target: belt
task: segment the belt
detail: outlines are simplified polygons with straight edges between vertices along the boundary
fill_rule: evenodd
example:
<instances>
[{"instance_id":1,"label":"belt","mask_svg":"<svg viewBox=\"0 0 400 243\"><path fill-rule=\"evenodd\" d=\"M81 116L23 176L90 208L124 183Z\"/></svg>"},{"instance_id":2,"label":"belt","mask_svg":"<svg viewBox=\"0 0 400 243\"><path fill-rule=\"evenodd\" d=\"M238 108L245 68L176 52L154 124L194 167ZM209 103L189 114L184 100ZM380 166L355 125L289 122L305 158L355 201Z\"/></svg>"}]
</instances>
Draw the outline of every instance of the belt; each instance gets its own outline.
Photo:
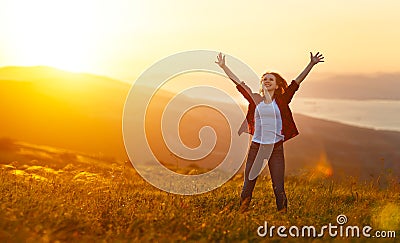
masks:
<instances>
[{"instance_id":1,"label":"belt","mask_svg":"<svg viewBox=\"0 0 400 243\"><path fill-rule=\"evenodd\" d=\"M281 140L275 143L274 144L274 148L275 148L283 144L283 140ZM253 141L251 142L258 146L261 144Z\"/></svg>"}]
</instances>

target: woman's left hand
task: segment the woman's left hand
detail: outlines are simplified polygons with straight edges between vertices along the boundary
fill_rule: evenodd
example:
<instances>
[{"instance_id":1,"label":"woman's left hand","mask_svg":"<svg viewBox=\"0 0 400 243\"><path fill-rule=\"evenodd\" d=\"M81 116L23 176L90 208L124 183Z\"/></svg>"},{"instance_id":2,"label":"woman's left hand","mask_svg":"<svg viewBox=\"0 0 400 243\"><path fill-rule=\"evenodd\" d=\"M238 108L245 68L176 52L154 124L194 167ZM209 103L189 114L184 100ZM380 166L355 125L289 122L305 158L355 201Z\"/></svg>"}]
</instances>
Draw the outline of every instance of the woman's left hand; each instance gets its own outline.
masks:
<instances>
[{"instance_id":1,"label":"woman's left hand","mask_svg":"<svg viewBox=\"0 0 400 243\"><path fill-rule=\"evenodd\" d=\"M324 59L323 55L318 52L314 55L313 55L311 51L310 54L311 63L314 65L320 62L324 62L323 58Z\"/></svg>"}]
</instances>

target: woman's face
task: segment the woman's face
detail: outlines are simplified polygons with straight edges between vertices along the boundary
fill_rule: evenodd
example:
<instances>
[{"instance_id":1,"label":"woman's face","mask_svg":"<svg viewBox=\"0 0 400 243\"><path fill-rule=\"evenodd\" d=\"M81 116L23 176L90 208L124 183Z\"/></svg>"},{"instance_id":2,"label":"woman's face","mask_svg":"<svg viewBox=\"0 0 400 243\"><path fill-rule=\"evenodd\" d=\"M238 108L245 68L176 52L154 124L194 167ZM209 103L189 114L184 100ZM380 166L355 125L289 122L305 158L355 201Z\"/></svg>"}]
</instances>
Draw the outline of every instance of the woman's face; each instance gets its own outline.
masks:
<instances>
[{"instance_id":1,"label":"woman's face","mask_svg":"<svg viewBox=\"0 0 400 243\"><path fill-rule=\"evenodd\" d=\"M276 81L276 77L272 74L266 74L262 76L261 80L261 84L263 89L269 91L278 89L278 86Z\"/></svg>"}]
</instances>

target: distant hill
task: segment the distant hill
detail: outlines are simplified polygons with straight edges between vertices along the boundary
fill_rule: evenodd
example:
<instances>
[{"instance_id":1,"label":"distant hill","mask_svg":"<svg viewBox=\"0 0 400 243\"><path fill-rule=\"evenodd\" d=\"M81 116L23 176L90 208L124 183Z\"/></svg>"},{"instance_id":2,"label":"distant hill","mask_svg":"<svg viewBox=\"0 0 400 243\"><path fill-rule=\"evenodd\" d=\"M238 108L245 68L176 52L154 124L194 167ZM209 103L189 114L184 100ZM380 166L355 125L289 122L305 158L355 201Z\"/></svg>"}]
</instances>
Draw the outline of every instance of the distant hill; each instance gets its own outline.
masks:
<instances>
[{"instance_id":1,"label":"distant hill","mask_svg":"<svg viewBox=\"0 0 400 243\"><path fill-rule=\"evenodd\" d=\"M318 80L307 80L302 83L302 89L295 95L299 97L321 98L350 99L389 99L400 100L400 94L398 91L400 90L400 73L379 73L372 75L334 75Z\"/></svg>"},{"instance_id":2,"label":"distant hill","mask_svg":"<svg viewBox=\"0 0 400 243\"><path fill-rule=\"evenodd\" d=\"M102 155L120 160L127 159L122 137L122 115L125 100L130 88L129 84L108 78L87 74L75 74L47 67L0 67L0 90L1 104L0 137L7 137L32 144L45 145L63 148L97 156ZM344 173L367 177L389 169L399 174L400 153L396 150L400 144L400 133L379 131L354 127L295 114L295 119L301 134L287 143L285 147L287 162L287 171L290 172L305 168L318 168L328 175ZM210 125L215 129L218 139L213 153L202 160L188 163L173 156L162 141L160 130L160 119L163 108L174 94L160 89L150 105L151 110L146 121L147 134L152 150L163 163L182 166L187 165L208 168L212 168L220 163L229 147L229 129L222 116L210 115L211 109L199 109L184 117L180 131L184 142L189 146L197 146L199 142L198 133L201 126ZM197 104L198 100L182 96L180 104L189 103ZM151 92L148 88L142 87L142 93ZM243 109L247 108L243 102ZM173 109L179 110L180 106Z\"/></svg>"},{"instance_id":3,"label":"distant hill","mask_svg":"<svg viewBox=\"0 0 400 243\"><path fill-rule=\"evenodd\" d=\"M1 102L0 113L2 118L0 122L2 127L0 136L7 137L36 144L43 144L97 154L102 153L114 156L119 159L126 158L121 133L122 128L121 123L122 112L125 98L129 90L129 84L103 77L87 74L75 74L47 67L7 67L0 69L0 90Z\"/></svg>"},{"instance_id":4,"label":"distant hill","mask_svg":"<svg viewBox=\"0 0 400 243\"><path fill-rule=\"evenodd\" d=\"M286 143L285 152L289 171L304 168L318 168L328 174L332 172L335 175L351 175L366 179L372 178L376 178L382 173L387 173L391 172L395 175L400 175L400 132L384 131L356 127L320 119L312 118L303 115L295 114L293 115L300 133L299 135Z\"/></svg>"}]
</instances>

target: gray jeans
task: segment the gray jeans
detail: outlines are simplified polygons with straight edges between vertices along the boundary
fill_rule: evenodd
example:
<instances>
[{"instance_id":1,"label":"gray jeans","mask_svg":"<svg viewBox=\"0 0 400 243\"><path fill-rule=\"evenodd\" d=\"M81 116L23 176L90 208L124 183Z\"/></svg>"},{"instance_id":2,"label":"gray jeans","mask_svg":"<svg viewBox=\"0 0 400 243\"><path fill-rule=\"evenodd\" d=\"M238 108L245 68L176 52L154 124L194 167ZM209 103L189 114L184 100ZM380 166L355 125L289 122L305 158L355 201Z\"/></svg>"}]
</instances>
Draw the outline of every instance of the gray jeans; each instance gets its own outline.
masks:
<instances>
[{"instance_id":1,"label":"gray jeans","mask_svg":"<svg viewBox=\"0 0 400 243\"><path fill-rule=\"evenodd\" d=\"M242 201L246 199L251 200L253 191L255 186L258 175L261 171L264 159L268 159L268 164L271 177L272 181L272 185L275 196L277 209L280 210L287 208L287 200L284 188L284 178L285 166L283 144L281 141L273 145L266 145L252 142L248 154L245 170L244 183L241 194L241 199ZM271 156L268 158L269 154Z\"/></svg>"}]
</instances>

